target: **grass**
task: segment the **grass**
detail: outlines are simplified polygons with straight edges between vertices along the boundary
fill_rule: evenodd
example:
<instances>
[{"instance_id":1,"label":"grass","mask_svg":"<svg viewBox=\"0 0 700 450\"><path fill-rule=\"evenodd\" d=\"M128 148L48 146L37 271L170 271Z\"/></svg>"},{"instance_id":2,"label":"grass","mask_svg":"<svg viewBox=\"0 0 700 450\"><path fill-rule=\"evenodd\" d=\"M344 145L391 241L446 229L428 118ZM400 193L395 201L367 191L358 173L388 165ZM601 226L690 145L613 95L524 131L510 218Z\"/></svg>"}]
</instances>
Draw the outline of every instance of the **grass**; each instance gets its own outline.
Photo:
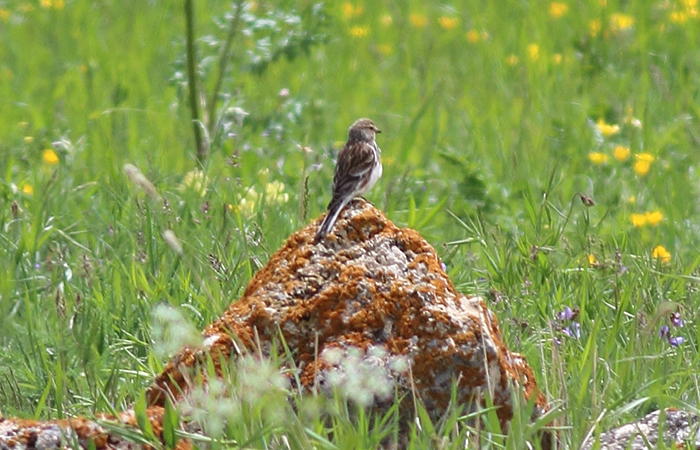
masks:
<instances>
[{"instance_id":1,"label":"grass","mask_svg":"<svg viewBox=\"0 0 700 450\"><path fill-rule=\"evenodd\" d=\"M0 415L49 419L125 408L135 402L167 359L154 351L152 310L160 303L175 305L198 330L216 318L243 290L248 280L288 235L322 212L328 200L333 156L354 118L369 116L380 126L385 175L369 197L399 225L415 227L438 249L460 291L487 297L511 348L525 354L549 400L563 411L562 443L577 448L591 428L601 431L668 405L696 411L698 390L699 175L700 58L698 5L694 1L570 2L559 3L502 1L425 4L421 2L275 2L245 3L213 114L200 112L209 155L198 166L188 98L184 2L0 1L0 194ZM286 432L295 447L371 448L383 438L367 424L381 419L358 416L330 402L270 423L262 419L264 404L256 405L222 436L257 447ZM228 2L194 1L198 86L205 97L217 91L218 66L233 13ZM453 420L414 431L412 449L434 445L457 446L466 433L455 410ZM126 163L136 164L161 196L155 200L123 174ZM675 347L657 334L664 323L685 342ZM178 255L161 236L171 229L184 247ZM568 306L577 312L580 337L571 321L557 317ZM492 435L484 441L492 447L519 445ZM321 412L335 411L329 432ZM671 325L677 311L685 327ZM579 193L596 201L586 207Z\"/></svg>"}]
</instances>

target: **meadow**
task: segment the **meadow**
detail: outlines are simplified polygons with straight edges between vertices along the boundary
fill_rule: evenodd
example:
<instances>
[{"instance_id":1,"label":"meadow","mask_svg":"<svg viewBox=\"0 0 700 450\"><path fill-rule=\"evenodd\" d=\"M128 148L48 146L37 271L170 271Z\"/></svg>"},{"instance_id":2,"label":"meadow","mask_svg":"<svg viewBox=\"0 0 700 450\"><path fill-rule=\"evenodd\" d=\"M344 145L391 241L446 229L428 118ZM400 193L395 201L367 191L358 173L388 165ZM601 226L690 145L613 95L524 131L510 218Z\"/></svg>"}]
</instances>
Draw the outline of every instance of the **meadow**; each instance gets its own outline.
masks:
<instances>
[{"instance_id":1,"label":"meadow","mask_svg":"<svg viewBox=\"0 0 700 450\"><path fill-rule=\"evenodd\" d=\"M577 448L589 432L602 431L668 406L698 412L700 240L700 6L696 0L483 1L265 2L102 0L0 0L0 416L48 419L122 410L143 400L144 391L175 349L236 301L253 275L290 234L321 214L329 200L334 158L355 118L370 117L380 126L384 176L368 197L398 225L415 228L435 246L460 292L486 297L512 350L524 353L558 416L563 447ZM265 413L285 399L263 393L242 412L232 403L203 415L215 447L279 448L275 436L288 435L291 448L375 448L380 438L367 417L352 414L331 401L286 415ZM411 448L460 448L470 429L456 420L414 431ZM517 439L481 434L483 448L518 448ZM197 78L197 94L190 97L191 77ZM332 410L332 433L322 416ZM257 368L274 378L274 367ZM192 125L193 104L200 121ZM188 61L188 41L196 59ZM178 240L163 239L169 229Z\"/></svg>"}]
</instances>

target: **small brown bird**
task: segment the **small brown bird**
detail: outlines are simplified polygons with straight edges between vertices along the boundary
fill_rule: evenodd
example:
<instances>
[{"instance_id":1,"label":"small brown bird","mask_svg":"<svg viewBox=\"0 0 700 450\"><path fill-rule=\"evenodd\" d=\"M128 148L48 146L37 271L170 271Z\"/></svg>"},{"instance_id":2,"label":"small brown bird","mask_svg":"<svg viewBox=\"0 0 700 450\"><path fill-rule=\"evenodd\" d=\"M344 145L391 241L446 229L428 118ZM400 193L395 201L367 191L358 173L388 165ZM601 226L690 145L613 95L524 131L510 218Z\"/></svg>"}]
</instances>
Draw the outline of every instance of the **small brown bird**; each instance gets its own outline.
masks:
<instances>
[{"instance_id":1,"label":"small brown bird","mask_svg":"<svg viewBox=\"0 0 700 450\"><path fill-rule=\"evenodd\" d=\"M338 155L338 160L336 164L333 182L333 197L328 206L328 211L315 236L316 243L324 238L333 228L342 209L354 198L366 194L376 183L382 174L383 170L380 158L381 152L375 141L376 134L381 132L371 119L362 118L355 121L349 129L347 142Z\"/></svg>"}]
</instances>

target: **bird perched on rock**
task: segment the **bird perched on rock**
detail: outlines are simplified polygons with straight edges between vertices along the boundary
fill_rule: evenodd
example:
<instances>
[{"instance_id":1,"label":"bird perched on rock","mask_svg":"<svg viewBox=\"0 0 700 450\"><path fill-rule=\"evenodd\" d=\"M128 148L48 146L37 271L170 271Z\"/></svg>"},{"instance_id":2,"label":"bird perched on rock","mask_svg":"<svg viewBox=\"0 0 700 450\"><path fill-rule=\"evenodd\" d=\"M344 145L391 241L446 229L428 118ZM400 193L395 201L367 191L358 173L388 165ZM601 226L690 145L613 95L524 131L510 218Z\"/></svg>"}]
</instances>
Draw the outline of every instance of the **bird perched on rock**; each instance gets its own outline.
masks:
<instances>
[{"instance_id":1,"label":"bird perched on rock","mask_svg":"<svg viewBox=\"0 0 700 450\"><path fill-rule=\"evenodd\" d=\"M349 129L347 142L339 153L333 180L333 197L328 206L328 211L315 236L316 243L324 238L332 229L342 209L354 198L366 194L376 183L382 174L383 170L380 158L381 151L375 141L376 135L381 132L371 119L362 118L355 121Z\"/></svg>"}]
</instances>

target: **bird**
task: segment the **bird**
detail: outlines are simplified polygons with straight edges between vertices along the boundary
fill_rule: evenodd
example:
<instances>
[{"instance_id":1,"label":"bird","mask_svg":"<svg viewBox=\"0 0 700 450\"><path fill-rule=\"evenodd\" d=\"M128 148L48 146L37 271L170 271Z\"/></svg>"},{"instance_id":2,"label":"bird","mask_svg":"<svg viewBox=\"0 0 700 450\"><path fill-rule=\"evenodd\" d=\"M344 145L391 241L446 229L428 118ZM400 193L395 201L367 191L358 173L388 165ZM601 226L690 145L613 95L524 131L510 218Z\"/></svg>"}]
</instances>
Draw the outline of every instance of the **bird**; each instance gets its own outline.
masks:
<instances>
[{"instance_id":1,"label":"bird","mask_svg":"<svg viewBox=\"0 0 700 450\"><path fill-rule=\"evenodd\" d=\"M348 140L339 153L335 169L332 188L333 196L327 208L327 213L315 235L315 242L322 240L333 228L341 211L354 198L365 194L370 191L382 175L383 170L380 157L382 152L375 141L376 135L381 132L372 120L366 118L362 118L355 121L348 130Z\"/></svg>"}]
</instances>

